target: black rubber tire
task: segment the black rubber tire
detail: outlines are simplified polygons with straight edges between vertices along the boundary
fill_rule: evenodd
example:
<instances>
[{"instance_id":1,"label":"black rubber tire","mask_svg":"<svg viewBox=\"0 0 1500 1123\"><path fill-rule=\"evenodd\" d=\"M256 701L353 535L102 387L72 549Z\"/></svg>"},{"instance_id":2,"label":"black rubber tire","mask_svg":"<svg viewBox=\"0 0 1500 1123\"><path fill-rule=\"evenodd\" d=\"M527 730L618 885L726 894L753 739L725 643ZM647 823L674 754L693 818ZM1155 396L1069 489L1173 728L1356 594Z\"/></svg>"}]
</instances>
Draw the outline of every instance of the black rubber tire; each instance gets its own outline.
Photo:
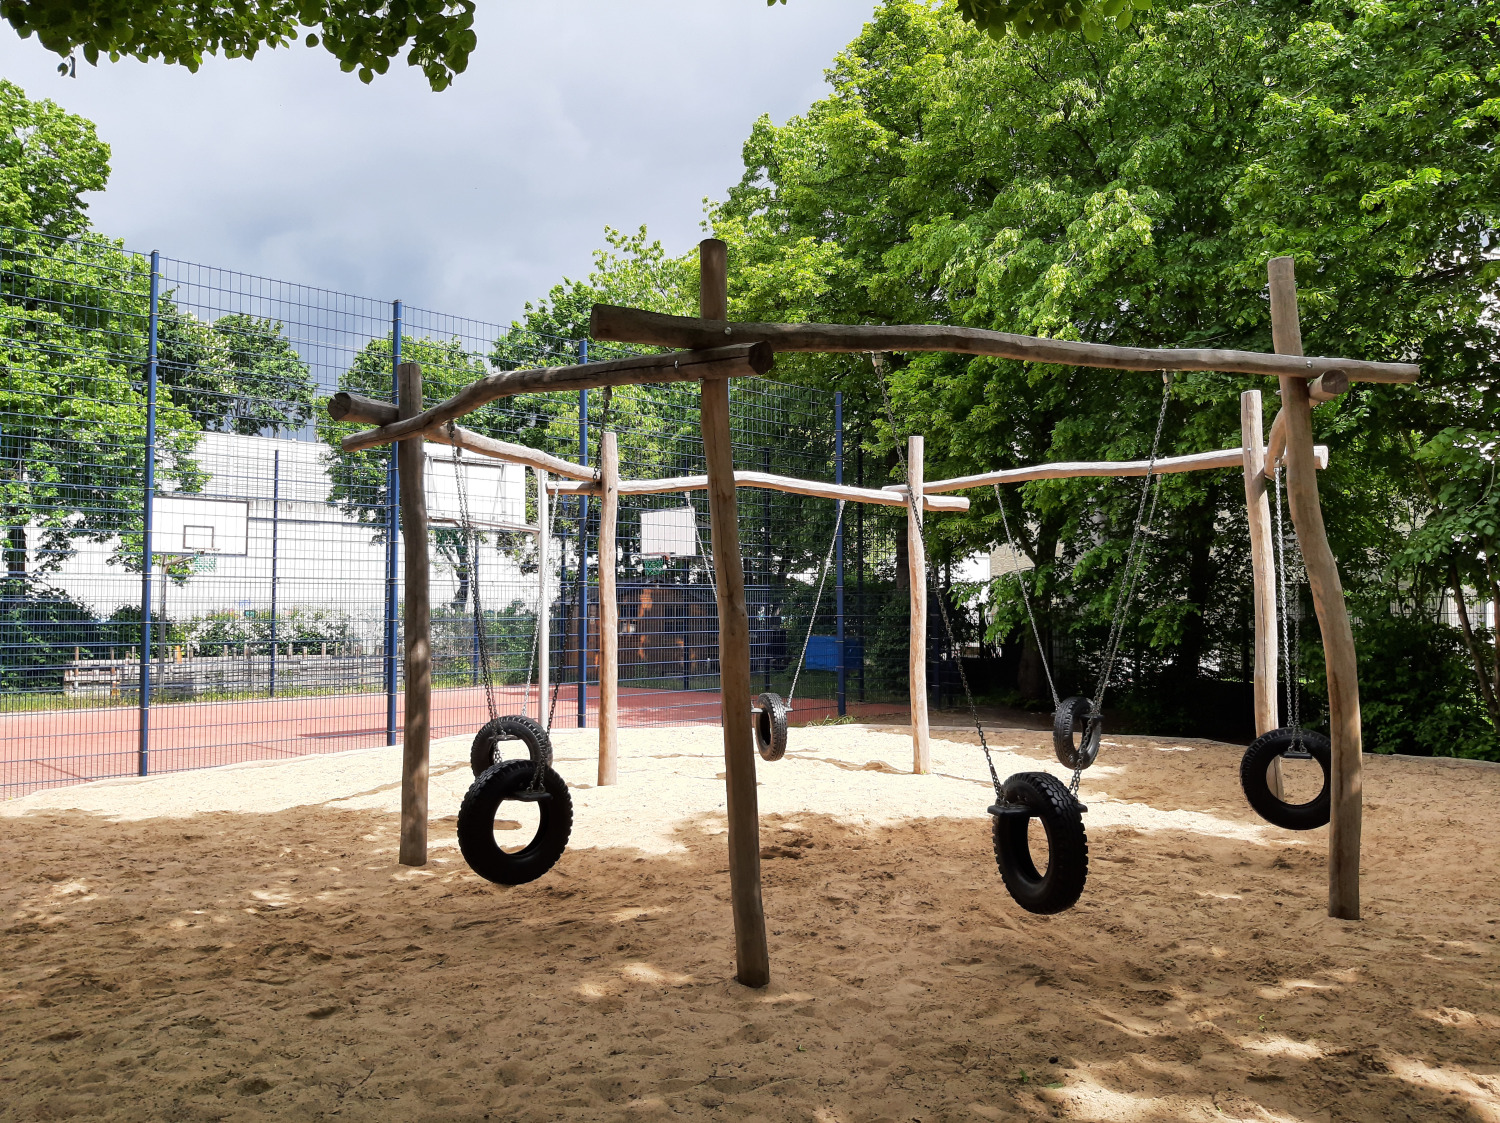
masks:
<instances>
[{"instance_id":1,"label":"black rubber tire","mask_svg":"<svg viewBox=\"0 0 1500 1123\"><path fill-rule=\"evenodd\" d=\"M471 768L476 778L505 759L502 746L505 742L518 741L526 746L529 761L535 766L539 761L548 768L552 764L553 752L549 734L538 722L524 715L505 715L488 722L477 734L471 746Z\"/></svg>"},{"instance_id":2,"label":"black rubber tire","mask_svg":"<svg viewBox=\"0 0 1500 1123\"><path fill-rule=\"evenodd\" d=\"M1331 816L1330 777L1331 763L1331 748L1329 740L1321 734L1304 729L1296 732L1289 728L1279 728L1262 735L1247 748L1241 762L1240 775L1242 788L1251 807L1267 822L1291 830L1311 830L1327 825ZM1323 784L1319 794L1305 804L1291 804L1275 796L1270 789L1268 774L1272 762L1293 747L1299 736L1304 747L1321 766L1323 773Z\"/></svg>"},{"instance_id":3,"label":"black rubber tire","mask_svg":"<svg viewBox=\"0 0 1500 1123\"><path fill-rule=\"evenodd\" d=\"M770 692L760 694L755 701L757 712L753 713L755 734L759 756L768 761L776 761L784 756L787 746L787 731L788 709L786 703L779 695Z\"/></svg>"},{"instance_id":4,"label":"black rubber tire","mask_svg":"<svg viewBox=\"0 0 1500 1123\"><path fill-rule=\"evenodd\" d=\"M1088 846L1080 806L1063 783L1047 773L1033 772L1011 775L1003 785L1006 805L1025 805L1032 814L996 814L993 825L993 842L998 866L1005 885L1013 899L1028 912L1045 915L1058 913L1072 907L1079 900L1087 880ZM1031 817L1040 819L1048 837L1049 857L1046 872L1038 872L1028 846L1027 827Z\"/></svg>"},{"instance_id":5,"label":"black rubber tire","mask_svg":"<svg viewBox=\"0 0 1500 1123\"><path fill-rule=\"evenodd\" d=\"M1086 769L1097 759L1102 739L1102 717L1089 720L1088 715L1094 705L1090 699L1080 696L1065 698L1058 706L1054 718L1054 751L1059 762L1070 769ZM1075 743L1075 734L1080 737Z\"/></svg>"},{"instance_id":6,"label":"black rubber tire","mask_svg":"<svg viewBox=\"0 0 1500 1123\"><path fill-rule=\"evenodd\" d=\"M536 834L527 846L516 853L506 853L495 840L494 827L497 812L504 801L529 788L534 774L534 765L527 761L517 760L494 765L474 781L464 797L457 817L457 837L462 854L473 872L495 884L518 885L535 880L552 868L564 852L571 833L573 815L570 793L561 776L549 767L543 771L543 787L549 798L535 802L541 816Z\"/></svg>"}]
</instances>

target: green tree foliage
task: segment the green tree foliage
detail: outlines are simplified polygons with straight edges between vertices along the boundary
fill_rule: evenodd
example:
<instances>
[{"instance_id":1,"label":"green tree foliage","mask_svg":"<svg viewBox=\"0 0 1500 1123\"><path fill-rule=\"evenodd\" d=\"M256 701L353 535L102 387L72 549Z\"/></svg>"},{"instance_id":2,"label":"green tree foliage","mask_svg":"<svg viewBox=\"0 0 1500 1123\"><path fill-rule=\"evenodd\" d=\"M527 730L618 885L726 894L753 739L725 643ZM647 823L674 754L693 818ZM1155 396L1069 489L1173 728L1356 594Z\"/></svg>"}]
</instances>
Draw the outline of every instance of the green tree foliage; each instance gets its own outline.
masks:
<instances>
[{"instance_id":1,"label":"green tree foliage","mask_svg":"<svg viewBox=\"0 0 1500 1123\"><path fill-rule=\"evenodd\" d=\"M92 122L68 113L49 100L30 101L15 84L0 78L0 226L35 230L52 237L74 236L87 229L86 206L81 197L84 193L103 189L108 176L109 147L98 140Z\"/></svg>"},{"instance_id":2,"label":"green tree foliage","mask_svg":"<svg viewBox=\"0 0 1500 1123\"><path fill-rule=\"evenodd\" d=\"M6 570L12 580L39 576L60 567L78 538L102 542L123 534L119 558L126 561L139 534L146 402L142 383L148 273L142 262L111 243L88 240L58 243L44 237L8 231L0 280L0 517L5 527ZM191 458L199 431L188 412L167 399L157 404L158 480L192 492L204 479Z\"/></svg>"},{"instance_id":3,"label":"green tree foliage","mask_svg":"<svg viewBox=\"0 0 1500 1123\"><path fill-rule=\"evenodd\" d=\"M196 71L205 54L252 58L262 48L279 48L303 39L310 48L320 44L338 59L342 71L355 72L364 83L387 71L390 61L405 51L408 64L421 69L433 90L443 90L464 69L477 41L472 29L475 0L320 0L255 0L251 3L209 4L136 0L2 0L0 14L24 39L35 34L43 47L65 58L79 52L92 65L101 58L160 59Z\"/></svg>"},{"instance_id":4,"label":"green tree foliage","mask_svg":"<svg viewBox=\"0 0 1500 1123\"><path fill-rule=\"evenodd\" d=\"M1319 439L1333 446L1333 466L1321 479L1333 543L1354 594L1390 599L1414 579L1400 531L1470 509L1473 490L1421 489L1412 454L1457 424L1478 432L1467 448L1495 438L1495 326L1484 314L1495 295L1500 153L1494 142L1500 87L1494 6L1445 7L1426 0L1379 4L1174 5L1138 16L1131 28L1091 44L1075 36L993 40L950 7L890 0L828 71L833 94L781 127L760 120L745 147L746 176L714 214L715 233L731 242L733 314L756 319L954 323L1114 344L1270 348L1264 263L1280 253L1297 257L1307 352L1423 361L1420 388L1361 386L1314 417ZM1156 376L1025 365L987 358L916 354L896 363L889 382L898 433L881 433L876 452L911 430L928 434L929 478L1051 460L1143 457L1149 446L1162 387ZM1128 672L1186 711L1197 674L1229 674L1242 665L1250 634L1242 485L1230 472L1168 478L1143 593L1127 646ZM1138 492L1134 482L1033 482L1004 496L1052 627L1073 629L1085 654L1099 649ZM1164 454L1235 446L1240 389L1259 385L1274 409L1274 384L1211 372L1177 377L1166 420ZM932 521L938 555L1003 541L993 497L978 496L969 516ZM784 374L841 386L883 410L869 366L841 357L787 359ZM1013 580L996 589L1006 627L1020 619ZM1471 536L1461 579L1474 587L1480 540Z\"/></svg>"},{"instance_id":5,"label":"green tree foliage","mask_svg":"<svg viewBox=\"0 0 1500 1123\"><path fill-rule=\"evenodd\" d=\"M23 585L57 569L72 554L74 540L119 541L114 560L129 567L139 565L146 409L145 371L150 279L147 260L89 232L82 194L105 187L109 149L97 140L92 124L45 101L29 101L16 86L0 81L0 220L9 225L0 231L0 522L7 575ZM176 306L169 294L161 300L156 472L159 485L194 492L206 479L191 457L202 427L245 433L306 424L314 392L306 368L276 323L235 315L208 326Z\"/></svg>"},{"instance_id":6,"label":"green tree foliage","mask_svg":"<svg viewBox=\"0 0 1500 1123\"><path fill-rule=\"evenodd\" d=\"M577 341L588 338L590 311L594 303L624 305L679 315L697 314L698 276L695 256L669 257L659 240L650 240L644 224L633 235L605 227L606 249L596 250L590 274L583 280L562 279L542 300L526 303L523 315L496 344L491 360L502 368L577 362ZM596 359L635 352L609 343L590 343L590 356Z\"/></svg>"},{"instance_id":7,"label":"green tree foliage","mask_svg":"<svg viewBox=\"0 0 1500 1123\"><path fill-rule=\"evenodd\" d=\"M201 428L250 436L300 428L311 420L317 391L308 368L284 334L282 323L242 314L223 315L209 324L180 308L170 292L159 298L158 374L175 403L186 409Z\"/></svg>"}]
</instances>

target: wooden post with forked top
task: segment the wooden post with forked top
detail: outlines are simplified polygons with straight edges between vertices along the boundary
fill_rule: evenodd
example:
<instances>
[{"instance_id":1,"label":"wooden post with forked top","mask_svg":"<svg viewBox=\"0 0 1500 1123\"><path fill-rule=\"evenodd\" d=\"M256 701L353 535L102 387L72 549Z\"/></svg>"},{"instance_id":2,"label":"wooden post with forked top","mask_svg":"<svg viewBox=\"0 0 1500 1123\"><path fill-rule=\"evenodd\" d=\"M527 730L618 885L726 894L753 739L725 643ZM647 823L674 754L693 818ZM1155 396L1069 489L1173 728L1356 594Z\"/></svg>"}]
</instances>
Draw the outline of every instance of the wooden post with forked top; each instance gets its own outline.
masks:
<instances>
[{"instance_id":1,"label":"wooden post with forked top","mask_svg":"<svg viewBox=\"0 0 1500 1123\"><path fill-rule=\"evenodd\" d=\"M751 715L750 636L738 528L728 378L709 378L702 381L700 416L707 472L711 527L711 549L715 573L719 631L719 658L728 824L729 866L738 982L754 988L769 984L769 958L761 886L756 759ZM727 245L716 238L700 242L700 315L704 320L727 320Z\"/></svg>"},{"instance_id":2,"label":"wooden post with forked top","mask_svg":"<svg viewBox=\"0 0 1500 1123\"><path fill-rule=\"evenodd\" d=\"M1241 393L1242 450L1252 568L1254 635L1253 665L1255 736L1261 736L1279 727L1278 702L1278 668L1279 642L1275 547L1266 476L1262 397L1259 389ZM1283 794L1279 756L1267 772L1271 792L1280 799Z\"/></svg>"},{"instance_id":3,"label":"wooden post with forked top","mask_svg":"<svg viewBox=\"0 0 1500 1123\"><path fill-rule=\"evenodd\" d=\"M1310 388L1306 377L1279 377L1282 400L1280 419L1284 428L1287 498L1323 639L1328 688L1331 753L1331 822L1329 842L1329 916L1356 921L1360 916L1359 866L1362 825L1362 741L1356 653L1335 559L1328 542L1319 499L1312 440ZM1268 263L1274 350L1279 354L1302 355L1293 257L1278 257Z\"/></svg>"},{"instance_id":4,"label":"wooden post with forked top","mask_svg":"<svg viewBox=\"0 0 1500 1123\"><path fill-rule=\"evenodd\" d=\"M418 433L397 443L400 519L403 540L404 721L399 863L410 866L425 865L427 858L428 783L430 725L431 669L428 527L424 482L425 454L423 437ZM414 417L423 411L422 370L418 363L402 363L398 368L398 398L400 418Z\"/></svg>"},{"instance_id":5,"label":"wooden post with forked top","mask_svg":"<svg viewBox=\"0 0 1500 1123\"><path fill-rule=\"evenodd\" d=\"M619 478L617 436L608 430L601 438L601 471L600 484L602 496L598 541L599 563L599 740L598 785L603 786L613 785L618 781L619 669L619 616L616 589L616 538L619 502Z\"/></svg>"}]
</instances>

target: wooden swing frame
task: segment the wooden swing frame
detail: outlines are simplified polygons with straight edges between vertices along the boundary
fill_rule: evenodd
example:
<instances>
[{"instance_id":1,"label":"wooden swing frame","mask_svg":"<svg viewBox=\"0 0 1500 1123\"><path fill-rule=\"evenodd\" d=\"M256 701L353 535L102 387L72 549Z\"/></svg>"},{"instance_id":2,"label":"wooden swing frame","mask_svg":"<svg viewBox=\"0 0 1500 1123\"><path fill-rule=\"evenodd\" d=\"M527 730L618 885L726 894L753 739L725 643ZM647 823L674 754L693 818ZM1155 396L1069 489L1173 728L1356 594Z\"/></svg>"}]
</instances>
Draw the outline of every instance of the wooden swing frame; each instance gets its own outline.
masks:
<instances>
[{"instance_id":1,"label":"wooden swing frame","mask_svg":"<svg viewBox=\"0 0 1500 1123\"><path fill-rule=\"evenodd\" d=\"M344 393L333 396L327 408L332 419L377 426L342 439L346 452L395 443L403 483L400 500L406 567L405 625L406 717L403 759L400 862L425 865L431 666L427 517L420 473L427 439L578 480L546 490L602 495L601 544L612 541L620 494L708 490L717 600L730 879L738 981L754 988L769 984L770 966L762 897L748 618L737 519L736 488L755 486L854 500L907 506L912 591L910 669L915 772L928 771L925 673L925 566L919 509L963 509L940 493L1022 479L1146 475L1145 462L1047 465L923 484L923 437L908 439L908 483L861 496L842 493L871 491L733 470L728 379L771 370L775 351L859 352L934 351L994 355L1023 361L1146 371L1216 370L1278 377L1283 404L1264 447L1259 391L1241 395L1241 449L1162 459L1155 473L1242 466L1249 514L1255 606L1255 715L1258 734L1276 726L1275 584L1266 478L1284 457L1289 504L1324 641L1332 741L1328 915L1354 921L1360 916L1361 738L1355 650L1335 560L1328 545L1315 478L1320 458L1311 433L1311 405L1343 394L1350 381L1412 383L1420 375L1417 365L1303 356L1292 258L1268 262L1274 352L1116 347L956 327L737 323L728 321L726 244L714 238L700 242L700 318L669 316L596 304L590 321L593 339L686 349L605 363L492 374L424 412L418 364L398 367L398 406ZM707 471L703 477L621 483L614 434L605 434L597 483L594 470L532 449L462 430L455 421L489 401L521 393L688 380L701 382L700 421ZM601 603L613 599L613 565L601 566L600 783L614 782L617 768L617 632Z\"/></svg>"}]
</instances>

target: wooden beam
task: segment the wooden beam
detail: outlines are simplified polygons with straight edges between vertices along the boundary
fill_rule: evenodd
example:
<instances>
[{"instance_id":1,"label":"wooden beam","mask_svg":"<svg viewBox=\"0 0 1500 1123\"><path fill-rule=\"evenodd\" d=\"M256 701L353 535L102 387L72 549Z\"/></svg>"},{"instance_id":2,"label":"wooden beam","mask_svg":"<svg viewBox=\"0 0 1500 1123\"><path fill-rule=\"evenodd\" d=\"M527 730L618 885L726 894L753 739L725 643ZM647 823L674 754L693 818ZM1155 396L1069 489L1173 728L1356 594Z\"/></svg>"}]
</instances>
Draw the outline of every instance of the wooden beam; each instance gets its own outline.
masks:
<instances>
[{"instance_id":1,"label":"wooden beam","mask_svg":"<svg viewBox=\"0 0 1500 1123\"><path fill-rule=\"evenodd\" d=\"M1282 461L1285 455L1286 433L1286 423L1283 409L1278 411L1272 423L1265 453L1263 472L1268 479L1274 479L1276 468Z\"/></svg>"},{"instance_id":2,"label":"wooden beam","mask_svg":"<svg viewBox=\"0 0 1500 1123\"><path fill-rule=\"evenodd\" d=\"M1411 383L1419 377L1417 364L1372 362L1342 358L1297 357L1218 349L1138 348L1025 336L982 329L939 325L914 326L736 323L721 319L709 322L596 303L592 308L590 331L592 338L655 346L704 348L731 342L766 341L778 352L905 352L934 351L993 356L1039 363L1146 371L1181 371L1208 370L1309 379L1338 368L1355 381Z\"/></svg>"},{"instance_id":3,"label":"wooden beam","mask_svg":"<svg viewBox=\"0 0 1500 1123\"><path fill-rule=\"evenodd\" d=\"M1278 706L1278 629L1276 571L1272 523L1264 466L1262 397L1258 389L1241 393L1242 458L1251 551L1254 637L1253 662L1254 719L1257 737L1279 727ZM1282 795L1280 759L1276 758L1268 772L1271 790L1279 799Z\"/></svg>"},{"instance_id":4,"label":"wooden beam","mask_svg":"<svg viewBox=\"0 0 1500 1123\"><path fill-rule=\"evenodd\" d=\"M701 389L701 426L707 470L713 556L719 624L719 652L732 913L734 924L738 982L749 987L765 987L770 981L769 958L761 885L756 759L751 714L749 626L738 527L728 380L721 378L704 379ZM705 319L727 318L727 246L715 238L700 242L700 312Z\"/></svg>"},{"instance_id":5,"label":"wooden beam","mask_svg":"<svg viewBox=\"0 0 1500 1123\"><path fill-rule=\"evenodd\" d=\"M336 422L382 425L390 424L400 419L399 408L394 404L347 392L338 392L331 396L326 406L329 417Z\"/></svg>"},{"instance_id":6,"label":"wooden beam","mask_svg":"<svg viewBox=\"0 0 1500 1123\"><path fill-rule=\"evenodd\" d=\"M490 401L525 393L549 391L573 391L598 387L735 377L764 374L774 365L774 352L766 344L754 343L719 345L700 350L641 356L607 362L491 374L475 382L450 399L414 417L407 418L343 438L340 445L346 453L385 444L462 417Z\"/></svg>"},{"instance_id":7,"label":"wooden beam","mask_svg":"<svg viewBox=\"0 0 1500 1123\"><path fill-rule=\"evenodd\" d=\"M615 432L607 431L602 436L600 454L602 497L598 538L599 567L598 580L599 612L599 741L598 786L614 785L618 780L619 617L616 590L616 537L619 503L619 483L617 438Z\"/></svg>"},{"instance_id":8,"label":"wooden beam","mask_svg":"<svg viewBox=\"0 0 1500 1123\"><path fill-rule=\"evenodd\" d=\"M594 473L592 469L527 446L499 440L479 434L450 422L423 431L424 439L456 447L505 462L519 464L573 479L593 481Z\"/></svg>"},{"instance_id":9,"label":"wooden beam","mask_svg":"<svg viewBox=\"0 0 1500 1123\"><path fill-rule=\"evenodd\" d=\"M1315 403L1322 403L1335 400L1349 390L1350 381L1345 371L1335 369L1323 374L1309 383L1309 398Z\"/></svg>"},{"instance_id":10,"label":"wooden beam","mask_svg":"<svg viewBox=\"0 0 1500 1123\"><path fill-rule=\"evenodd\" d=\"M909 697L915 774L928 774L931 769L926 670L927 600L926 561L920 505L908 501L907 534L909 589ZM920 434L908 437L907 459L908 495L924 495L923 477L924 439Z\"/></svg>"},{"instance_id":11,"label":"wooden beam","mask_svg":"<svg viewBox=\"0 0 1500 1123\"><path fill-rule=\"evenodd\" d=\"M550 532L549 501L546 470L536 466L533 470L537 483L537 558L539 591L537 625L538 692L536 721L550 731L549 697L550 677L550 624L551 562L552 536Z\"/></svg>"},{"instance_id":12,"label":"wooden beam","mask_svg":"<svg viewBox=\"0 0 1500 1123\"><path fill-rule=\"evenodd\" d=\"M1124 462L1060 462L992 472L927 483L923 494L930 496L935 493L1035 480L1086 477L1126 477L1145 476L1152 462L1146 461ZM1243 455L1239 448L1157 459L1151 472L1158 475L1243 466ZM1319 468L1327 468L1328 446L1317 446L1316 453ZM891 492L904 492L904 485L888 485L884 490Z\"/></svg>"},{"instance_id":13,"label":"wooden beam","mask_svg":"<svg viewBox=\"0 0 1500 1123\"><path fill-rule=\"evenodd\" d=\"M906 507L905 485L898 485L890 489L873 489L806 480L753 471L741 471L734 473L737 487L759 488L815 497L897 507ZM620 481L620 494L672 494L706 489L707 475L695 475L644 481ZM924 495L924 506L926 510L964 511L969 509L969 499ZM549 485L556 494L597 494L601 489L592 480L578 483L556 483Z\"/></svg>"},{"instance_id":14,"label":"wooden beam","mask_svg":"<svg viewBox=\"0 0 1500 1123\"><path fill-rule=\"evenodd\" d=\"M424 482L425 455L423 438L418 434L397 444L399 498L404 554L403 617L405 694L399 862L410 867L426 864L431 680L430 606L428 540ZM422 411L422 370L418 363L403 363L397 368L401 416L415 416Z\"/></svg>"},{"instance_id":15,"label":"wooden beam","mask_svg":"<svg viewBox=\"0 0 1500 1123\"><path fill-rule=\"evenodd\" d=\"M1282 414L1286 419L1286 471L1288 500L1323 639L1329 703L1329 719L1332 747L1331 788L1331 824L1329 840L1329 916L1356 921L1360 916L1359 862L1362 827L1362 741L1356 653L1335 559L1327 540L1312 458L1311 404L1305 379L1281 379ZM1280 257L1269 262L1273 340L1278 352L1299 355L1302 349L1297 304L1293 257Z\"/></svg>"}]
</instances>

